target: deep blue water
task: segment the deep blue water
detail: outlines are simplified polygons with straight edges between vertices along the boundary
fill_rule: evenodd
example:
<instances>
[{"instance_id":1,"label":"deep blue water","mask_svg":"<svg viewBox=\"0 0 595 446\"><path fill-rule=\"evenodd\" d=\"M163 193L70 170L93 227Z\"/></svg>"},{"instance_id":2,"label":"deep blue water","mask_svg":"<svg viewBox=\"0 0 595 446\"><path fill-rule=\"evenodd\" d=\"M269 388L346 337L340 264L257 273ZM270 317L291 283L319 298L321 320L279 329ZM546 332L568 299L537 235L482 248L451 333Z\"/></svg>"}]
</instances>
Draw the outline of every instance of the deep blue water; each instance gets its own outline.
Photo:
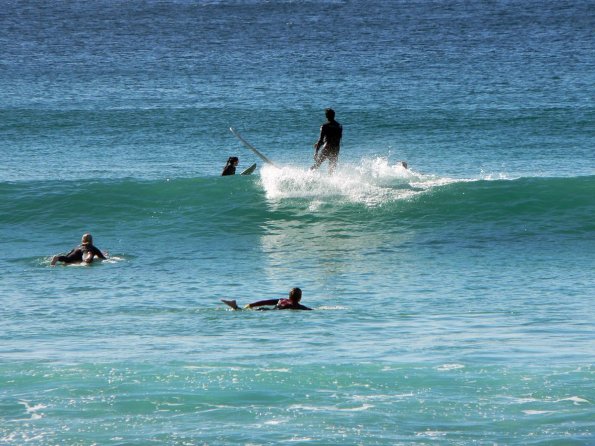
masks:
<instances>
[{"instance_id":1,"label":"deep blue water","mask_svg":"<svg viewBox=\"0 0 595 446\"><path fill-rule=\"evenodd\" d=\"M0 445L258 445L286 443L328 445L590 445L595 443L594 375L595 159L594 153L595 19L592 2L584 1L156 1L92 1L78 2L3 1L0 14ZM334 176L308 170L325 107L333 107L345 129L339 166ZM311 312L231 312L219 299L236 298L239 303L282 297L298 285ZM88 230L110 259L90 266L49 266L52 255L70 250ZM259 169L251 176L219 177L228 155L240 156L240 170L257 161ZM231 125L282 168L266 166L228 131Z\"/></svg>"}]
</instances>

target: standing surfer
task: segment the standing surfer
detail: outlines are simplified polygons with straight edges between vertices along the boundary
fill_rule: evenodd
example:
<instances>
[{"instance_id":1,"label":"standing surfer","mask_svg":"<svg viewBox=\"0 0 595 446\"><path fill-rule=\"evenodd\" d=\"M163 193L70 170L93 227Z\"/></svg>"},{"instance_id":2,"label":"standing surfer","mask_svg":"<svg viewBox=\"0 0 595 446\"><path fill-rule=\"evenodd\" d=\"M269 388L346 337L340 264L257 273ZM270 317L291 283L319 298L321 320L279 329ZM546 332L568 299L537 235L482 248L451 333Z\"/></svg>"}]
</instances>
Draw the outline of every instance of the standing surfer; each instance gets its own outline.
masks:
<instances>
[{"instance_id":1,"label":"standing surfer","mask_svg":"<svg viewBox=\"0 0 595 446\"><path fill-rule=\"evenodd\" d=\"M314 158L315 162L311 169L312 170L318 169L323 162L328 159L329 163L329 173L332 174L336 167L340 149L340 144L342 136L342 125L335 120L335 111L331 108L324 109L327 120L321 127L319 140L314 145L315 151Z\"/></svg>"}]
</instances>

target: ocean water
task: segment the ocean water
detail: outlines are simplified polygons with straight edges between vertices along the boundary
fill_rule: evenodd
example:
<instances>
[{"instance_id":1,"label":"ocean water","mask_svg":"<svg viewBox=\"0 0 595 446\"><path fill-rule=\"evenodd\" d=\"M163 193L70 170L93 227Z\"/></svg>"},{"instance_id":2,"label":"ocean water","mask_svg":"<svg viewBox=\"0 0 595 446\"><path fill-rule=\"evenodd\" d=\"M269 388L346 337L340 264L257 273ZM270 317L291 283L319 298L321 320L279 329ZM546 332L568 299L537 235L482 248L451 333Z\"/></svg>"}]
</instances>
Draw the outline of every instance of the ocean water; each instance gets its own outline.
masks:
<instances>
[{"instance_id":1,"label":"ocean water","mask_svg":"<svg viewBox=\"0 0 595 446\"><path fill-rule=\"evenodd\" d=\"M2 2L0 10L0 445L595 445L595 51L593 2L587 1L493 1L213 0ZM308 171L325 108L332 106L345 129L338 172ZM239 303L283 297L298 285L311 312L232 311L219 300L234 297ZM49 266L52 255L70 250L87 231L110 259L87 266ZM226 158L239 155L241 169L259 163L253 176L220 177ZM228 131L233 127L280 166L266 166Z\"/></svg>"}]
</instances>

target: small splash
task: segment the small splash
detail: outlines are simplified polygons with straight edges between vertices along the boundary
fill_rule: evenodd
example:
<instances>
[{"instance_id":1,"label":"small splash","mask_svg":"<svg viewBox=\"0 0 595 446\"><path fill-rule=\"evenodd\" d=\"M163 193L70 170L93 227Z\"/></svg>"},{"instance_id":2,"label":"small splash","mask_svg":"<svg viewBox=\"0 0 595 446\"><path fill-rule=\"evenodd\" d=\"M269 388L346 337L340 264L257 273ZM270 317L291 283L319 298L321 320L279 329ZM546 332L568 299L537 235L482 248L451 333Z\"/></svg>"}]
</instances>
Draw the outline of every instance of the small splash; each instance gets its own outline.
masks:
<instances>
[{"instance_id":1,"label":"small splash","mask_svg":"<svg viewBox=\"0 0 595 446\"><path fill-rule=\"evenodd\" d=\"M26 413L30 416L30 420L37 420L43 418L43 413L37 413L40 411L48 407L47 406L42 404L40 404L31 405L26 401L22 401L22 399L19 403L24 405Z\"/></svg>"},{"instance_id":2,"label":"small splash","mask_svg":"<svg viewBox=\"0 0 595 446\"><path fill-rule=\"evenodd\" d=\"M537 410L525 410L522 412L526 415L540 415L553 413L553 411Z\"/></svg>"},{"instance_id":3,"label":"small splash","mask_svg":"<svg viewBox=\"0 0 595 446\"><path fill-rule=\"evenodd\" d=\"M374 408L375 406L371 404L364 403L362 405L354 407L341 408L338 410L354 412L365 411Z\"/></svg>"},{"instance_id":4,"label":"small splash","mask_svg":"<svg viewBox=\"0 0 595 446\"><path fill-rule=\"evenodd\" d=\"M446 436L446 432L441 431L437 431L427 430L429 431L415 433L417 437L437 438Z\"/></svg>"},{"instance_id":5,"label":"small splash","mask_svg":"<svg viewBox=\"0 0 595 446\"><path fill-rule=\"evenodd\" d=\"M339 310L348 310L348 307L343 306L339 305L334 305L336 306L324 306L318 307L315 309L320 310L334 311Z\"/></svg>"},{"instance_id":6,"label":"small splash","mask_svg":"<svg viewBox=\"0 0 595 446\"><path fill-rule=\"evenodd\" d=\"M121 262L125 260L125 258L120 256L111 256L104 260L102 260L103 263L110 264L115 264Z\"/></svg>"},{"instance_id":7,"label":"small splash","mask_svg":"<svg viewBox=\"0 0 595 446\"><path fill-rule=\"evenodd\" d=\"M508 173L503 172L491 173L487 172L482 169L481 171L480 169L480 179L483 180L488 181L505 180L509 180L518 179L518 177L512 177L507 174Z\"/></svg>"},{"instance_id":8,"label":"small splash","mask_svg":"<svg viewBox=\"0 0 595 446\"><path fill-rule=\"evenodd\" d=\"M285 418L281 419L275 419L269 420L264 422L264 425L277 425L286 424L290 421L289 420L288 418Z\"/></svg>"},{"instance_id":9,"label":"small splash","mask_svg":"<svg viewBox=\"0 0 595 446\"><path fill-rule=\"evenodd\" d=\"M68 267L89 267L94 265L103 264L116 264L125 260L125 258L120 256L110 256L106 259L96 259L91 263L85 263L85 262L65 264L66 263L58 262L55 267L63 266ZM48 257L44 257L39 263L40 265L47 266L52 266L51 262L53 255Z\"/></svg>"},{"instance_id":10,"label":"small splash","mask_svg":"<svg viewBox=\"0 0 595 446\"><path fill-rule=\"evenodd\" d=\"M558 402L565 401L570 401L575 405L585 404L589 404L591 402L587 400L579 397L577 396L573 396L571 397L565 398L558 400Z\"/></svg>"},{"instance_id":11,"label":"small splash","mask_svg":"<svg viewBox=\"0 0 595 446\"><path fill-rule=\"evenodd\" d=\"M460 369L465 368L465 366L461 364L455 364L457 363L453 364L446 364L436 367L436 370L441 371L448 371Z\"/></svg>"},{"instance_id":12,"label":"small splash","mask_svg":"<svg viewBox=\"0 0 595 446\"><path fill-rule=\"evenodd\" d=\"M535 398L529 397L524 397L522 398L514 398L513 401L518 404L522 404L533 403L539 401Z\"/></svg>"},{"instance_id":13,"label":"small splash","mask_svg":"<svg viewBox=\"0 0 595 446\"><path fill-rule=\"evenodd\" d=\"M352 405L343 407L339 406L316 406L301 404L295 404L290 406L290 409L295 410L301 410L311 412L317 412L321 411L334 412L334 411L341 412L353 412L366 411L375 407L375 406L371 404L363 403L364 404Z\"/></svg>"}]
</instances>

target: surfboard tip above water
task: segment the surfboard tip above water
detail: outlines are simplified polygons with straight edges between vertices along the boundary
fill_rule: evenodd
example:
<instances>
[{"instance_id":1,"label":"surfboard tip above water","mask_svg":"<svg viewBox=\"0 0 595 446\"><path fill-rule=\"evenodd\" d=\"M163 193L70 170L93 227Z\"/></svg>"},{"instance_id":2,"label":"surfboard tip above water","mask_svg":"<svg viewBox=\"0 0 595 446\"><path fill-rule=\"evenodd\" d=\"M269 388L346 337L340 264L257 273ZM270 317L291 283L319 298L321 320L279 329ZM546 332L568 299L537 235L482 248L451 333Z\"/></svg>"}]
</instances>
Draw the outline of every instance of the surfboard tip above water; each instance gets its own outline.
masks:
<instances>
[{"instance_id":1,"label":"surfboard tip above water","mask_svg":"<svg viewBox=\"0 0 595 446\"><path fill-rule=\"evenodd\" d=\"M231 127L228 129L242 142L244 146L251 150L254 153L266 163L271 165L275 167L278 167L275 163L257 149L240 135L238 131Z\"/></svg>"}]
</instances>

